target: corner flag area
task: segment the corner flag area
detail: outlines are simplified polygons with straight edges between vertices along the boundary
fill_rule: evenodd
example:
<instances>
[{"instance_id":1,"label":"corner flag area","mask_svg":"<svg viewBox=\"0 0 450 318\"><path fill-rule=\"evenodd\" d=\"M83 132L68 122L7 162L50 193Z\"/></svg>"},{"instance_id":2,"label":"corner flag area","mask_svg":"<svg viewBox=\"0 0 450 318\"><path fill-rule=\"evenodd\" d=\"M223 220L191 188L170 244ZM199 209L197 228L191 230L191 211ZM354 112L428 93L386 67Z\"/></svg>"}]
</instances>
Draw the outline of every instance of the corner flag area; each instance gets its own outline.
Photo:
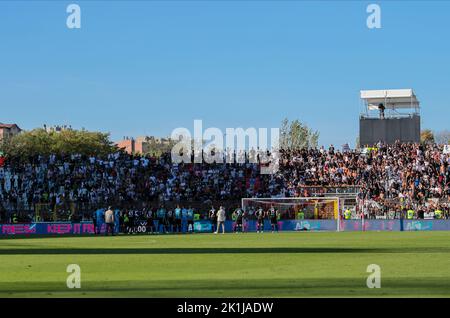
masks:
<instances>
[{"instance_id":1,"label":"corner flag area","mask_svg":"<svg viewBox=\"0 0 450 318\"><path fill-rule=\"evenodd\" d=\"M173 235L97 237L21 238L0 240L0 297L330 297L449 297L450 290L450 232L334 232L270 233L258 234L254 233L218 235L200 234L183 236ZM71 263L79 266L81 288L68 288L68 267ZM380 267L381 288L369 288L367 282L371 274L367 269L372 263Z\"/></svg>"}]
</instances>

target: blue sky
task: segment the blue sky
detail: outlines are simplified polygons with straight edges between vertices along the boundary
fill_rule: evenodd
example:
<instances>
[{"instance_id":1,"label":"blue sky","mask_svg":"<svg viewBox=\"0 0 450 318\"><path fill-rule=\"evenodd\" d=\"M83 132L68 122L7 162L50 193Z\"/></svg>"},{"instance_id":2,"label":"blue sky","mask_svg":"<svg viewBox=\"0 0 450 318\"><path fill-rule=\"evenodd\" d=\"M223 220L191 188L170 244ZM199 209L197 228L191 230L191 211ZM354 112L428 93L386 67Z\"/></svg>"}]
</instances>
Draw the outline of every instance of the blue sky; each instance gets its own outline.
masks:
<instances>
[{"instance_id":1,"label":"blue sky","mask_svg":"<svg viewBox=\"0 0 450 318\"><path fill-rule=\"evenodd\" d=\"M361 108L359 89L414 88L422 104L422 124L424 128L449 129L450 83L450 1L329 1L138 1L134 2L110 1L0 1L0 122L14 122L26 130L46 124L69 124L75 127L110 132L114 140L127 136L151 135L166 136L176 127L193 128L193 119L202 119L205 127L268 127L278 127L282 118L299 119L321 132L320 143L340 145L347 142L354 146L358 131L358 116ZM366 6L371 3L381 4L382 29L371 30L366 27ZM75 30L66 28L66 6L71 3L80 4L82 17L81 29Z\"/></svg>"}]
</instances>

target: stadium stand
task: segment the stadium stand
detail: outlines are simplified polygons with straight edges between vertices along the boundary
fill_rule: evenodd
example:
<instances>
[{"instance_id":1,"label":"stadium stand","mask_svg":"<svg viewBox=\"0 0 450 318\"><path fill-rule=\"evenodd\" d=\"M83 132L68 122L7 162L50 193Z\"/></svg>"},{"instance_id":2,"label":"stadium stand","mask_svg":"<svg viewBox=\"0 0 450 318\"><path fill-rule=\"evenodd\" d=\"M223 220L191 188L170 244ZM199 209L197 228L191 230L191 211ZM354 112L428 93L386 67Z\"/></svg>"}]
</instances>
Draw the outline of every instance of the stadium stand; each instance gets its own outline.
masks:
<instances>
[{"instance_id":1,"label":"stadium stand","mask_svg":"<svg viewBox=\"0 0 450 318\"><path fill-rule=\"evenodd\" d=\"M43 220L63 220L71 217L79 219L90 219L93 210L110 205L122 209L149 207L155 208L163 204L170 206L177 204L189 205L207 212L213 204L236 208L242 197L309 197L308 186L322 189L358 186L358 202L360 210L364 210L367 218L385 217L398 218L401 211L413 208L419 217L437 209L442 210L442 218L449 218L450 176L450 155L445 153L442 145L430 144L425 145L406 143L397 143L392 145L379 144L375 147L360 151L338 152L334 148L306 149L295 151L281 151L280 166L278 173L267 175L260 174L260 165L251 163L191 164L171 164L170 153L157 158L146 156L135 156L123 153L116 153L104 158L94 156L86 157L77 155L24 158L8 158L0 169L0 216L3 223L10 222L13 215L22 222L34 220L36 214L41 215ZM75 216L70 211L77 211Z\"/></svg>"}]
</instances>

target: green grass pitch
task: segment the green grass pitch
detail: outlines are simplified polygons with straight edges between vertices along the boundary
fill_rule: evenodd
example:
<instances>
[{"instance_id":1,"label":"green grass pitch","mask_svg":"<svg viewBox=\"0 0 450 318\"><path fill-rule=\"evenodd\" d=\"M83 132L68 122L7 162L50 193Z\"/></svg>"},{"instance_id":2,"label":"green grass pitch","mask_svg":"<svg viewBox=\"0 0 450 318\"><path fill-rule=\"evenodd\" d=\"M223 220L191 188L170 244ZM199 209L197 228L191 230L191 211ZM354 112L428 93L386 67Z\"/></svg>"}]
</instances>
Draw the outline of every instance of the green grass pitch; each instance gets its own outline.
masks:
<instances>
[{"instance_id":1,"label":"green grass pitch","mask_svg":"<svg viewBox=\"0 0 450 318\"><path fill-rule=\"evenodd\" d=\"M371 297L375 296L390 297L450 297L450 232L361 232L293 233L268 233L258 234L254 233L217 235L207 234L181 235L144 235L105 237L57 237L0 239L0 297L331 297ZM68 264L78 264L81 268L81 289L67 289L66 282L68 275L66 269ZM368 264L378 264L381 268L381 289L369 289L366 285Z\"/></svg>"}]
</instances>

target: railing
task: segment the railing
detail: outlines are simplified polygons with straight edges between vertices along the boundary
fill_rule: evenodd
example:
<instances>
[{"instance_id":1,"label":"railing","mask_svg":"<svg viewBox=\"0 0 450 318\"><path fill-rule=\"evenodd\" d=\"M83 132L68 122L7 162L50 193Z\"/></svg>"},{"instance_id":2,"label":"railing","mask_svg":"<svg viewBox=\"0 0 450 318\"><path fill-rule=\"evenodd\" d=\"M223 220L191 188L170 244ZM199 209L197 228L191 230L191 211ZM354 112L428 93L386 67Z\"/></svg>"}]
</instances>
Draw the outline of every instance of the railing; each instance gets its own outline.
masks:
<instances>
[{"instance_id":1,"label":"railing","mask_svg":"<svg viewBox=\"0 0 450 318\"><path fill-rule=\"evenodd\" d=\"M299 189L302 193L306 191L308 194L308 196L314 196L337 195L357 195L360 191L361 186L300 186Z\"/></svg>"}]
</instances>

